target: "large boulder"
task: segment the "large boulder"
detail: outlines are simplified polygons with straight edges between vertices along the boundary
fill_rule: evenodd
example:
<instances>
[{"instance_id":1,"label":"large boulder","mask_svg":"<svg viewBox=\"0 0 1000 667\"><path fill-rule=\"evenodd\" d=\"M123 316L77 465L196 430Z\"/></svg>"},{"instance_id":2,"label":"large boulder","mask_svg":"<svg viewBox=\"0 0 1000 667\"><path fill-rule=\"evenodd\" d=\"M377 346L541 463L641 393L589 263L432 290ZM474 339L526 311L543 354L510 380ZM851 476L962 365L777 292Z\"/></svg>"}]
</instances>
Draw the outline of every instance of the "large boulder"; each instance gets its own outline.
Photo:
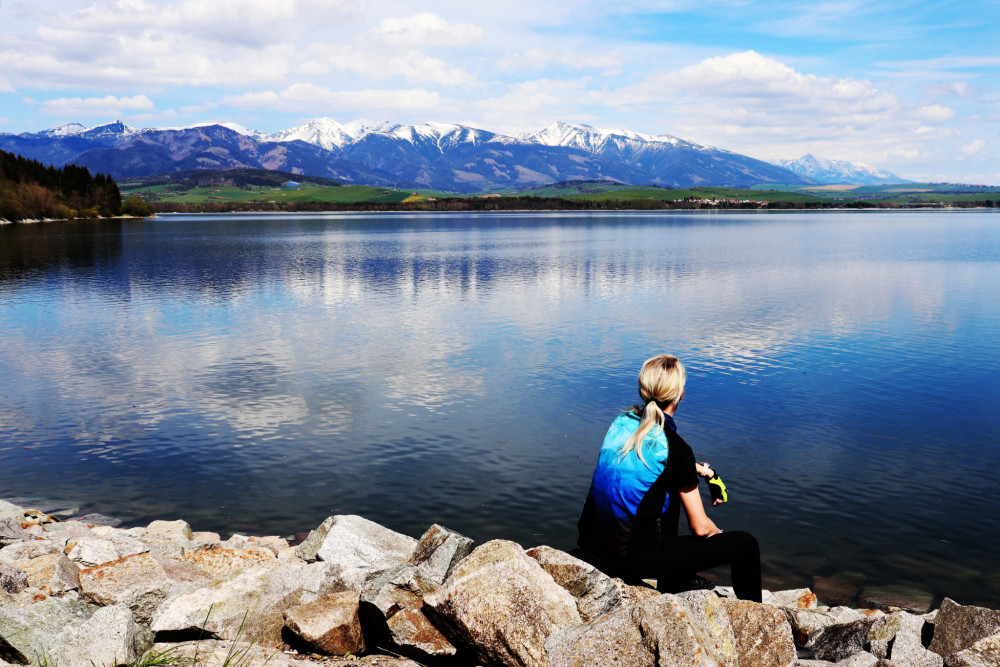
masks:
<instances>
[{"instance_id":1,"label":"large boulder","mask_svg":"<svg viewBox=\"0 0 1000 667\"><path fill-rule=\"evenodd\" d=\"M172 590L178 585L207 580L208 575L192 564L148 553L141 553L83 570L79 574L81 597L102 606L123 603L130 608L140 623L148 624L154 612Z\"/></svg>"},{"instance_id":2,"label":"large boulder","mask_svg":"<svg viewBox=\"0 0 1000 667\"><path fill-rule=\"evenodd\" d=\"M233 549L213 548L193 551L184 555L183 560L195 566L213 576L219 576L235 570L264 566L275 563L276 557L272 551L262 548Z\"/></svg>"},{"instance_id":3,"label":"large boulder","mask_svg":"<svg viewBox=\"0 0 1000 667\"><path fill-rule=\"evenodd\" d=\"M656 664L662 667L672 666L700 665L724 667L736 667L738 663L734 633L721 599L711 592L702 590L688 592L677 595L665 594L638 604L636 618L637 624L647 643L656 655Z\"/></svg>"},{"instance_id":4,"label":"large boulder","mask_svg":"<svg viewBox=\"0 0 1000 667\"><path fill-rule=\"evenodd\" d=\"M1000 664L1000 632L977 641L969 647L950 655L943 661L947 667L995 667Z\"/></svg>"},{"instance_id":5,"label":"large boulder","mask_svg":"<svg viewBox=\"0 0 1000 667\"><path fill-rule=\"evenodd\" d=\"M136 624L129 609L121 605L100 609L77 600L48 598L35 604L24 607L0 609L0 659L22 664L43 662L61 667L91 667L95 664L113 666L130 664L152 643L152 636Z\"/></svg>"},{"instance_id":6,"label":"large boulder","mask_svg":"<svg viewBox=\"0 0 1000 667\"><path fill-rule=\"evenodd\" d=\"M425 606L431 621L452 641L462 644L486 663L532 667L548 665L544 643L549 636L561 629L581 622L574 598L548 575L535 560L527 556L519 545L510 541L496 540L480 546L458 564L440 589L425 598Z\"/></svg>"},{"instance_id":7,"label":"large boulder","mask_svg":"<svg viewBox=\"0 0 1000 667\"><path fill-rule=\"evenodd\" d=\"M637 606L620 609L601 617L589 624L571 626L553 634L547 639L545 646L551 667L589 667L599 665L625 665L629 667L654 667L657 663L655 648L649 645L639 627Z\"/></svg>"},{"instance_id":8,"label":"large boulder","mask_svg":"<svg viewBox=\"0 0 1000 667\"><path fill-rule=\"evenodd\" d=\"M362 618L366 633L376 645L394 649L398 652L418 660L426 660L441 656L453 655L457 652L450 643L426 618L422 612L425 597L439 588L438 584L427 576L421 568L411 564L405 564L372 574L365 581L361 588Z\"/></svg>"},{"instance_id":9,"label":"large boulder","mask_svg":"<svg viewBox=\"0 0 1000 667\"><path fill-rule=\"evenodd\" d=\"M338 515L327 518L295 551L300 558L308 562L319 560L340 565L343 569L343 579L359 584L371 573L405 563L411 557L417 544L416 540L356 515Z\"/></svg>"},{"instance_id":10,"label":"large boulder","mask_svg":"<svg viewBox=\"0 0 1000 667\"><path fill-rule=\"evenodd\" d=\"M785 609L812 609L818 607L817 597L810 589L806 588L800 589L792 589L773 592L767 591L762 591L762 602L777 607Z\"/></svg>"},{"instance_id":11,"label":"large boulder","mask_svg":"<svg viewBox=\"0 0 1000 667\"><path fill-rule=\"evenodd\" d=\"M311 651L328 655L343 655L365 651L365 642L362 634L359 616L359 594L354 591L344 591L326 596L305 604L292 607L283 613L284 625L302 645Z\"/></svg>"},{"instance_id":12,"label":"large boulder","mask_svg":"<svg viewBox=\"0 0 1000 667\"><path fill-rule=\"evenodd\" d=\"M80 585L78 573L80 568L64 555L60 553L39 556L27 560L15 561L14 566L26 572L29 586L37 588L50 595L67 591L78 589Z\"/></svg>"},{"instance_id":13,"label":"large boulder","mask_svg":"<svg viewBox=\"0 0 1000 667\"><path fill-rule=\"evenodd\" d=\"M555 582L568 591L577 600L577 608L584 623L588 623L620 607L623 601L623 590L615 581L593 566L565 552L546 546L541 546L526 551L527 555L536 560Z\"/></svg>"},{"instance_id":14,"label":"large boulder","mask_svg":"<svg viewBox=\"0 0 1000 667\"><path fill-rule=\"evenodd\" d=\"M868 639L870 652L877 657L913 667L940 667L943 663L942 656L928 650L923 646L922 637L925 622L923 618L906 612L896 612L876 619L869 631Z\"/></svg>"},{"instance_id":15,"label":"large boulder","mask_svg":"<svg viewBox=\"0 0 1000 667\"><path fill-rule=\"evenodd\" d=\"M770 605L757 603L752 601L735 599L723 599L722 605L729 617L736 643L736 649L742 664L754 665L754 667L787 667L795 663L796 653L791 626L782 611Z\"/></svg>"},{"instance_id":16,"label":"large boulder","mask_svg":"<svg viewBox=\"0 0 1000 667\"><path fill-rule=\"evenodd\" d=\"M146 528L145 533L146 537L153 539L179 540L192 541L193 534L190 525L186 522L182 520L168 521L158 520L150 523Z\"/></svg>"},{"instance_id":17,"label":"large boulder","mask_svg":"<svg viewBox=\"0 0 1000 667\"><path fill-rule=\"evenodd\" d=\"M310 602L330 594L350 589L341 577L342 568L329 563L300 564L286 561L272 565L234 571L205 583L189 584L174 590L153 615L150 628L156 633L166 632L182 635L203 635L216 638L246 641L250 640L269 645L280 643L284 612L292 607Z\"/></svg>"},{"instance_id":18,"label":"large boulder","mask_svg":"<svg viewBox=\"0 0 1000 667\"><path fill-rule=\"evenodd\" d=\"M423 535L417 543L409 559L409 563L419 568L425 575L438 584L442 584L456 564L472 552L474 543L472 539L434 523Z\"/></svg>"},{"instance_id":19,"label":"large boulder","mask_svg":"<svg viewBox=\"0 0 1000 667\"><path fill-rule=\"evenodd\" d=\"M62 553L62 547L57 543L46 540L33 540L25 542L15 543L0 549L0 562L9 564L13 564L18 561L29 560L43 555L58 554Z\"/></svg>"},{"instance_id":20,"label":"large boulder","mask_svg":"<svg viewBox=\"0 0 1000 667\"><path fill-rule=\"evenodd\" d=\"M392 642L401 654L411 657L422 662L428 662L434 659L456 655L456 649L440 631L435 627L431 623L419 609L402 609L388 618L386 622Z\"/></svg>"},{"instance_id":21,"label":"large boulder","mask_svg":"<svg viewBox=\"0 0 1000 667\"><path fill-rule=\"evenodd\" d=\"M1000 631L1000 611L979 607L961 605L946 597L941 604L936 620L933 639L929 647L930 650L944 657L971 647L975 643Z\"/></svg>"}]
</instances>

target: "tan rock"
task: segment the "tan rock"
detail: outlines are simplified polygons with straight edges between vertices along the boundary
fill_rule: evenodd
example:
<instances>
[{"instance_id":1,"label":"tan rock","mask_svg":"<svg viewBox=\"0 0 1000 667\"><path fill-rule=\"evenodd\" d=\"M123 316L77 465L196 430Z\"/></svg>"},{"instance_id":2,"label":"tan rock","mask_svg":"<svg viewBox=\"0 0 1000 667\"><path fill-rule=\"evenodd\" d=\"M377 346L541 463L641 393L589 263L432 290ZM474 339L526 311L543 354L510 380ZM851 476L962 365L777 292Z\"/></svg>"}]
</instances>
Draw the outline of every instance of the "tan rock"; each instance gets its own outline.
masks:
<instances>
[{"instance_id":1,"label":"tan rock","mask_svg":"<svg viewBox=\"0 0 1000 667\"><path fill-rule=\"evenodd\" d=\"M261 548L269 550L277 556L280 551L289 547L288 541L283 538L275 536L264 536L266 537L251 536L249 539L249 546L256 548Z\"/></svg>"},{"instance_id":2,"label":"tan rock","mask_svg":"<svg viewBox=\"0 0 1000 667\"><path fill-rule=\"evenodd\" d=\"M170 591L180 584L207 580L209 576L196 566L181 560L167 558L149 553L141 553L80 571L80 587L83 598L102 606L120 603L127 605L140 623L148 624L152 615Z\"/></svg>"},{"instance_id":3,"label":"tan rock","mask_svg":"<svg viewBox=\"0 0 1000 667\"><path fill-rule=\"evenodd\" d=\"M555 581L577 599L578 610L584 623L590 622L620 607L623 600L623 590L609 577L593 566L565 552L546 546L542 546L527 550L527 555L537 561L542 567Z\"/></svg>"},{"instance_id":4,"label":"tan rock","mask_svg":"<svg viewBox=\"0 0 1000 667\"><path fill-rule=\"evenodd\" d=\"M785 590L775 592L763 591L762 602L777 607L795 609L812 609L818 606L817 596L808 588Z\"/></svg>"},{"instance_id":5,"label":"tan rock","mask_svg":"<svg viewBox=\"0 0 1000 667\"><path fill-rule=\"evenodd\" d=\"M276 559L271 551L263 549L220 549L204 549L187 553L183 556L183 560L194 565L214 577L218 576L237 570L262 566L274 563Z\"/></svg>"},{"instance_id":6,"label":"tan rock","mask_svg":"<svg viewBox=\"0 0 1000 667\"><path fill-rule=\"evenodd\" d=\"M979 640L969 647L958 652L951 654L945 661L946 667L995 667L1000 664L1000 632Z\"/></svg>"},{"instance_id":7,"label":"tan rock","mask_svg":"<svg viewBox=\"0 0 1000 667\"><path fill-rule=\"evenodd\" d=\"M737 667L738 659L734 633L722 601L709 591L692 591L679 595L664 594L646 601L635 607L637 624L646 644L655 652L657 665L661 667L685 667L689 665L720 667Z\"/></svg>"},{"instance_id":8,"label":"tan rock","mask_svg":"<svg viewBox=\"0 0 1000 667\"><path fill-rule=\"evenodd\" d=\"M168 521L157 520L150 523L146 528L146 536L156 539L169 539L192 540L193 533L188 523L182 520Z\"/></svg>"},{"instance_id":9,"label":"tan rock","mask_svg":"<svg viewBox=\"0 0 1000 667\"><path fill-rule=\"evenodd\" d=\"M788 667L796 662L796 651L791 627L784 613L770 605L757 603L752 601L735 599L722 600L722 604L728 615L736 641L736 647L741 663L762 667Z\"/></svg>"},{"instance_id":10,"label":"tan rock","mask_svg":"<svg viewBox=\"0 0 1000 667\"><path fill-rule=\"evenodd\" d=\"M80 588L79 567L62 553L42 555L28 560L15 561L14 566L24 571L27 575L28 585L40 589L50 595L61 592Z\"/></svg>"},{"instance_id":11,"label":"tan rock","mask_svg":"<svg viewBox=\"0 0 1000 667\"><path fill-rule=\"evenodd\" d=\"M388 618L386 622L392 639L399 652L419 660L424 660L428 657L434 658L456 655L456 648L430 622L419 609L402 609Z\"/></svg>"},{"instance_id":12,"label":"tan rock","mask_svg":"<svg viewBox=\"0 0 1000 667\"><path fill-rule=\"evenodd\" d=\"M548 664L544 646L547 638L555 632L581 621L574 598L545 572L537 562L526 555L520 546L512 542L496 540L480 546L458 564L440 589L424 599L430 620L453 642L460 642L486 663L530 667L540 667Z\"/></svg>"},{"instance_id":13,"label":"tan rock","mask_svg":"<svg viewBox=\"0 0 1000 667\"><path fill-rule=\"evenodd\" d=\"M304 644L311 650L328 655L343 655L365 651L365 645L359 617L359 593L352 591L345 591L325 596L311 602L293 607L285 611L283 616L285 626Z\"/></svg>"},{"instance_id":14,"label":"tan rock","mask_svg":"<svg viewBox=\"0 0 1000 667\"><path fill-rule=\"evenodd\" d=\"M191 540L197 542L218 543L222 541L220 535L214 532L194 531L193 530Z\"/></svg>"},{"instance_id":15,"label":"tan rock","mask_svg":"<svg viewBox=\"0 0 1000 667\"><path fill-rule=\"evenodd\" d=\"M550 667L588 667L602 665L621 665L629 667L653 667L657 664L655 648L647 643L639 628L637 607L620 609L602 617L590 624L571 626L551 635L545 644Z\"/></svg>"}]
</instances>

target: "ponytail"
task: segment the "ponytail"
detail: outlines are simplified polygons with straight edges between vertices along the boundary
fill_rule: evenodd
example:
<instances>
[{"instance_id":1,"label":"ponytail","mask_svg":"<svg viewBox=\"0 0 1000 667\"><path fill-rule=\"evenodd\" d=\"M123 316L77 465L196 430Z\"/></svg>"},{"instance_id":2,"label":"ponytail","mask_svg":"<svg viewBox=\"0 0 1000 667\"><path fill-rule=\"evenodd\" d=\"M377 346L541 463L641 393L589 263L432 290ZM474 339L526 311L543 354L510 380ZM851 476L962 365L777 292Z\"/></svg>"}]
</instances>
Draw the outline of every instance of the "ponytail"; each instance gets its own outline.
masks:
<instances>
[{"instance_id":1,"label":"ponytail","mask_svg":"<svg viewBox=\"0 0 1000 667\"><path fill-rule=\"evenodd\" d=\"M656 435L663 430L665 421L662 412L654 401L649 401L640 412L641 420L638 428L621 448L619 454L621 460L634 450L640 460L647 468L651 468L644 457L642 445L649 434ZM637 411L639 406L635 406Z\"/></svg>"}]
</instances>

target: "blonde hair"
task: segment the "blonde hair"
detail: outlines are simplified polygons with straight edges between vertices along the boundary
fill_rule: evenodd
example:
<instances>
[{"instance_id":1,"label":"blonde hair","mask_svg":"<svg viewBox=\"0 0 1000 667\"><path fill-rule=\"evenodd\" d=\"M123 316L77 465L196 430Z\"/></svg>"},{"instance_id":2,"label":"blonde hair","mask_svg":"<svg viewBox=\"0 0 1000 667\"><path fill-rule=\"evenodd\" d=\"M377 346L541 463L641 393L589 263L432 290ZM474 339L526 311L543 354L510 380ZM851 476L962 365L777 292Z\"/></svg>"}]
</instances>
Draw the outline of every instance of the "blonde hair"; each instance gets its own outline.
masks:
<instances>
[{"instance_id":1,"label":"blonde hair","mask_svg":"<svg viewBox=\"0 0 1000 667\"><path fill-rule=\"evenodd\" d=\"M636 431L620 449L620 459L626 456L635 449L638 457L646 467L650 467L642 454L642 445L648 435L658 429L662 432L665 422L662 409L678 402L682 396L686 379L686 372L682 363L673 355L663 354L647 359L641 368L638 379L638 388L642 404L634 407L641 417L640 425Z\"/></svg>"}]
</instances>

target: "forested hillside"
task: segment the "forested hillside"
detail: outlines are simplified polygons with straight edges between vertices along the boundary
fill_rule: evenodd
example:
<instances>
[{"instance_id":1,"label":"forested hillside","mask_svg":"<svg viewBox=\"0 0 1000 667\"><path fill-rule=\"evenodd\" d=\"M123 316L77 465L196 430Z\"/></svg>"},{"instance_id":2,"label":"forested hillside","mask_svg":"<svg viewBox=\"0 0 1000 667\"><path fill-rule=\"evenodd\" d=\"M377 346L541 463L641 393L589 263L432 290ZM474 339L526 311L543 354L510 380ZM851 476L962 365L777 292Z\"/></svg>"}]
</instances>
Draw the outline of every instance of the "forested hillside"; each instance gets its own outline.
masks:
<instances>
[{"instance_id":1,"label":"forested hillside","mask_svg":"<svg viewBox=\"0 0 1000 667\"><path fill-rule=\"evenodd\" d=\"M87 168L73 165L58 168L0 150L0 218L11 222L30 219L66 219L116 216L122 214L122 202L118 186L112 177L99 174L92 176Z\"/></svg>"}]
</instances>

